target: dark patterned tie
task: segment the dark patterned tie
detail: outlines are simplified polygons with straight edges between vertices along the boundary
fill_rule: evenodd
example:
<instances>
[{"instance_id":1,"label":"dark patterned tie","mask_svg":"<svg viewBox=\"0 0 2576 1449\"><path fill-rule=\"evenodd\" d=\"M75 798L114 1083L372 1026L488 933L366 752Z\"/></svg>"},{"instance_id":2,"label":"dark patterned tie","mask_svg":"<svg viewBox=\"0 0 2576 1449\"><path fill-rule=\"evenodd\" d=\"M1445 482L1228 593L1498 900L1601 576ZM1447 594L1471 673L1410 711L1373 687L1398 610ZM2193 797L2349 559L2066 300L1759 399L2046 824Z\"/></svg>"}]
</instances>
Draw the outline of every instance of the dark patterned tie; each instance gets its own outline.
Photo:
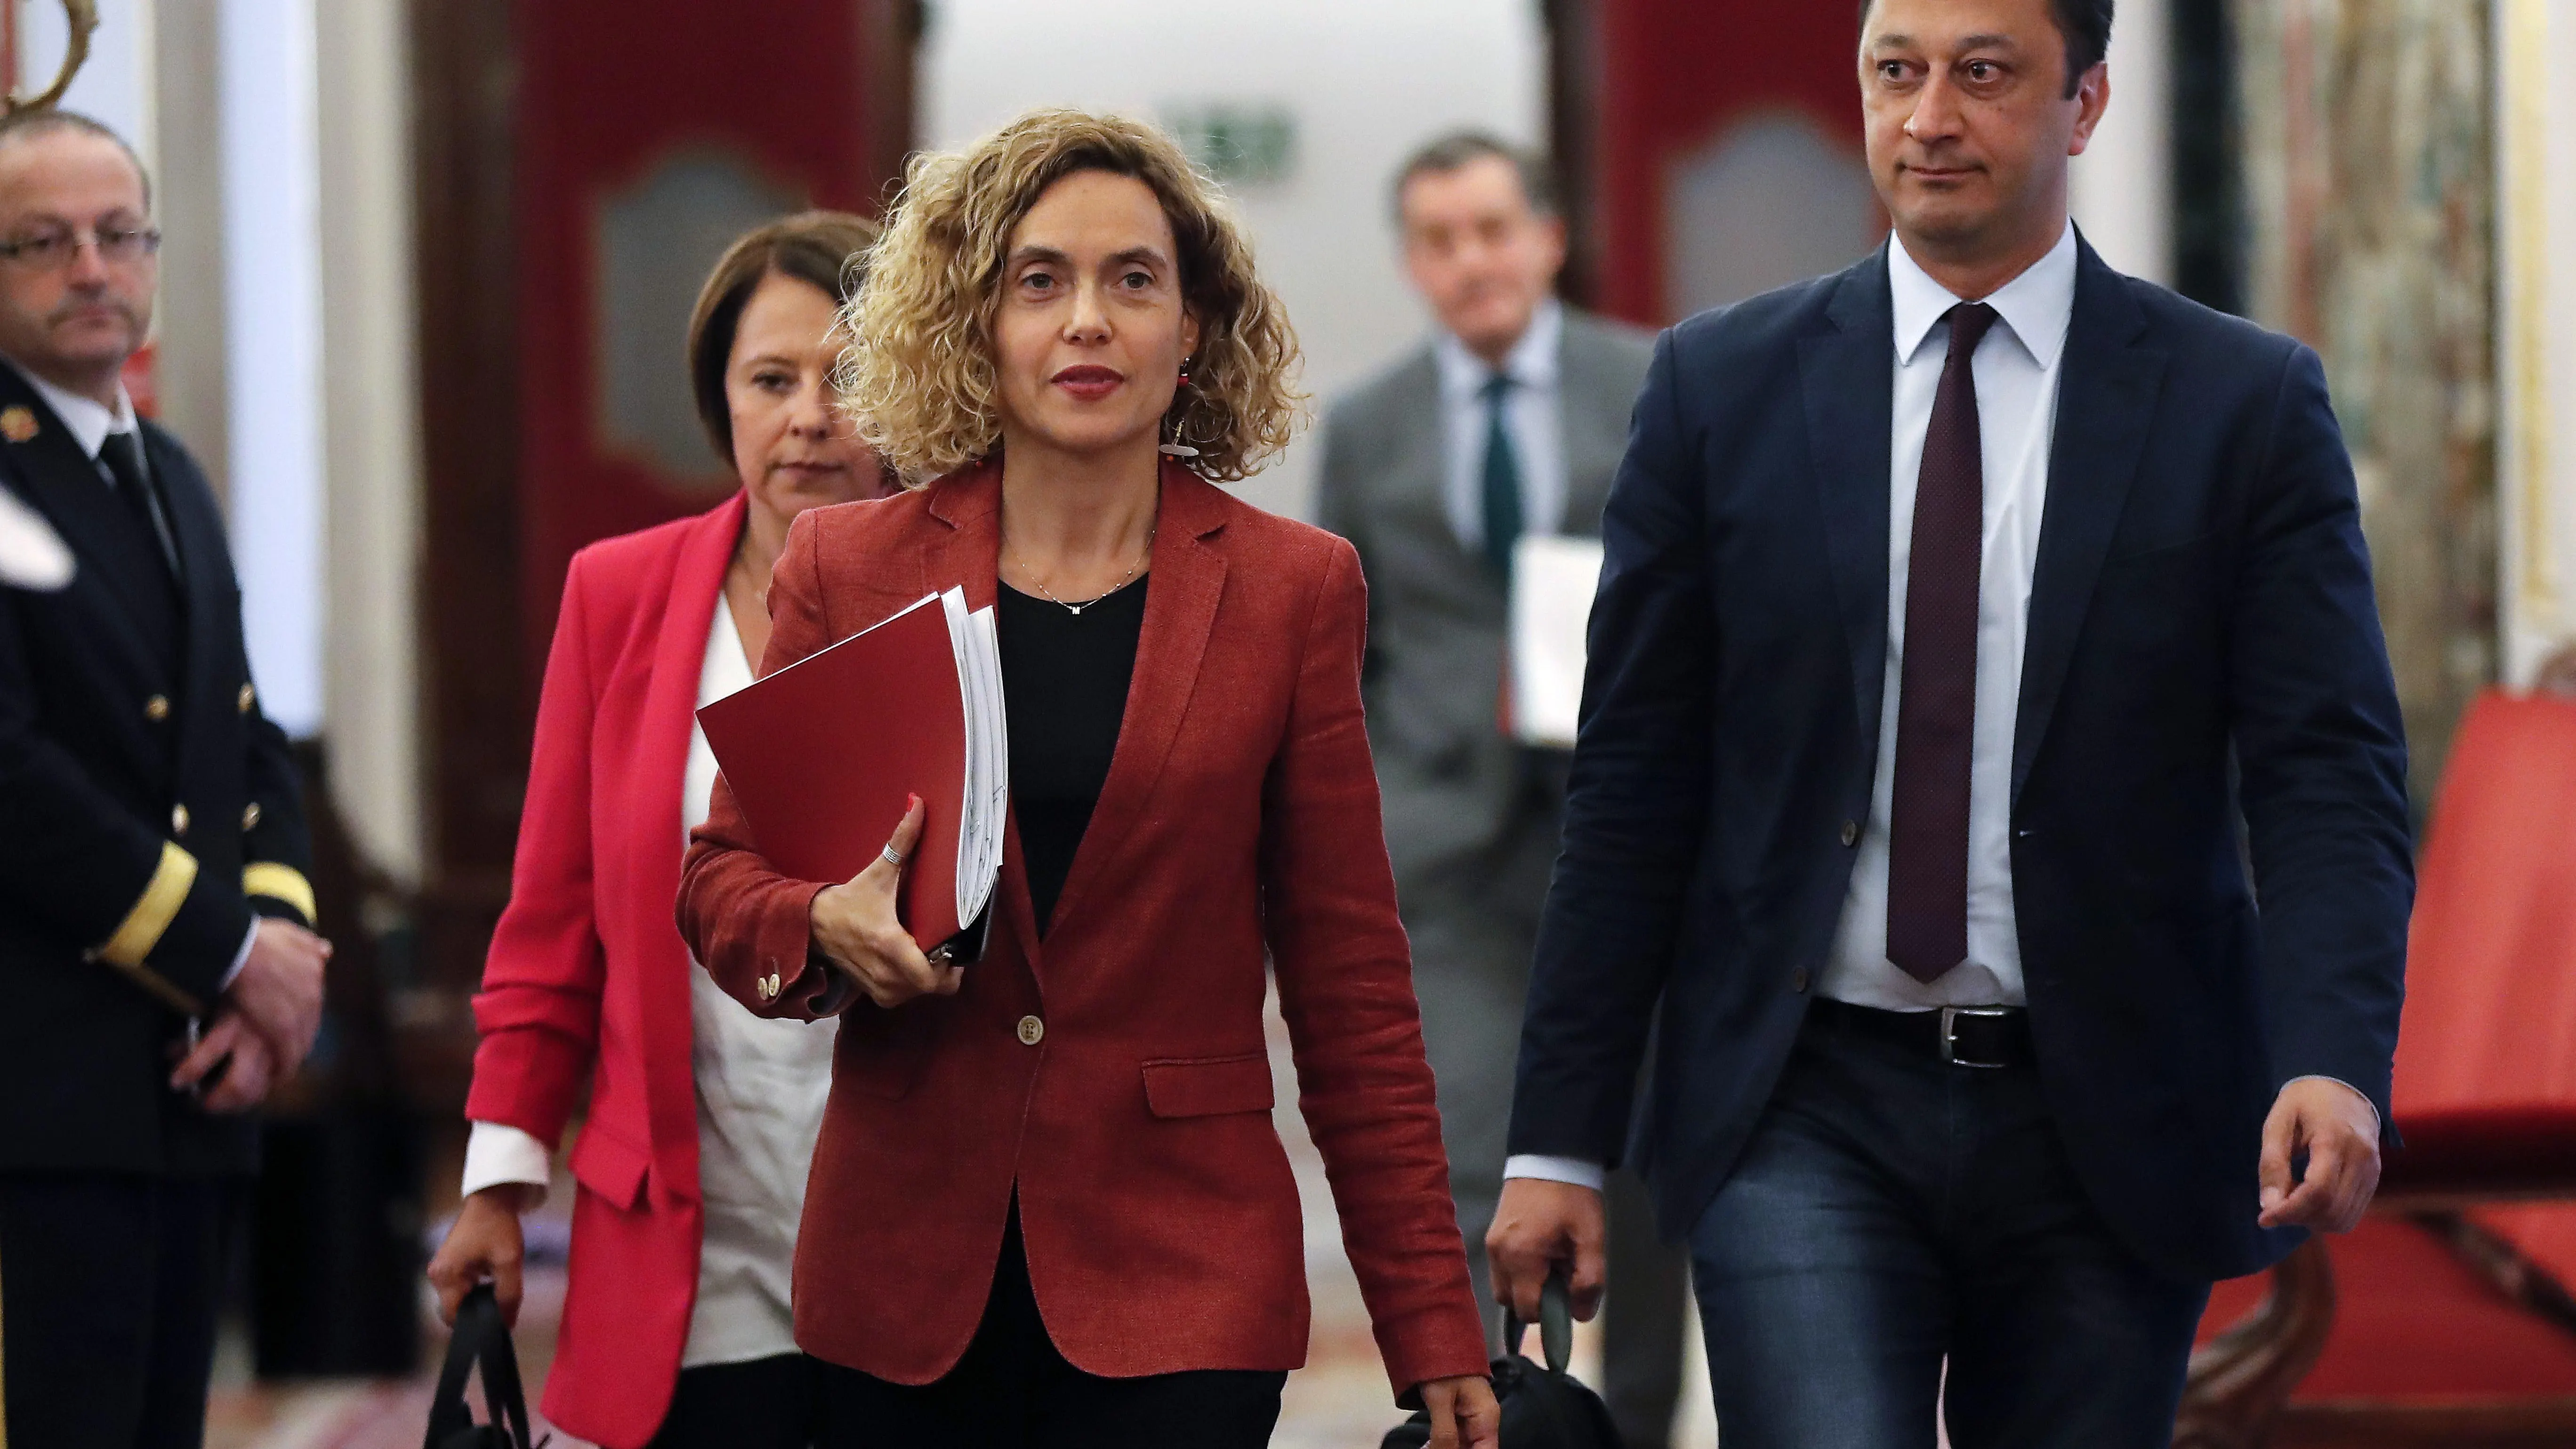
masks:
<instances>
[{"instance_id":1,"label":"dark patterned tie","mask_svg":"<svg viewBox=\"0 0 2576 1449\"><path fill-rule=\"evenodd\" d=\"M1983 505L1980 429L1971 359L1997 314L1982 303L1951 308L1949 348L1924 443L1912 524L1891 813L1886 953L1892 964L1927 983L1962 963L1967 955L1966 894Z\"/></svg>"},{"instance_id":2,"label":"dark patterned tie","mask_svg":"<svg viewBox=\"0 0 2576 1449\"><path fill-rule=\"evenodd\" d=\"M114 479L115 488L153 540L166 565L176 574L179 569L175 544L160 497L151 482L137 434L132 431L111 432L102 441L99 458Z\"/></svg>"},{"instance_id":3,"label":"dark patterned tie","mask_svg":"<svg viewBox=\"0 0 2576 1449\"><path fill-rule=\"evenodd\" d=\"M1520 472L1506 423L1506 399L1514 380L1507 374L1496 374L1482 389L1487 406L1488 420L1481 478L1481 494L1484 547L1489 563L1505 582L1510 579L1515 546L1524 529Z\"/></svg>"}]
</instances>

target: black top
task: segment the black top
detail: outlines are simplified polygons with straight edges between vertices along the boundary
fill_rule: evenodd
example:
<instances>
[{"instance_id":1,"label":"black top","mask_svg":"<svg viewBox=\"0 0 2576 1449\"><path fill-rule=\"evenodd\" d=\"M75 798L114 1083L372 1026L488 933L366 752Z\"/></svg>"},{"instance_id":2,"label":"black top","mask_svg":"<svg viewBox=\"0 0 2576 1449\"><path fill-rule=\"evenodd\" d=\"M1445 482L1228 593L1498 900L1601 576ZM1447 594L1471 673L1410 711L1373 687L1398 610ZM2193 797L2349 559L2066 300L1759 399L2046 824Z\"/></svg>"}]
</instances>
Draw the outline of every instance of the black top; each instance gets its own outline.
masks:
<instances>
[{"instance_id":1,"label":"black top","mask_svg":"<svg viewBox=\"0 0 2576 1449\"><path fill-rule=\"evenodd\" d=\"M1117 741L1143 622L1148 579L1141 579L1075 614L1060 605L1002 585L998 590L997 644L1006 697L1011 805L1018 831L1038 930L1043 937L1106 778Z\"/></svg>"}]
</instances>

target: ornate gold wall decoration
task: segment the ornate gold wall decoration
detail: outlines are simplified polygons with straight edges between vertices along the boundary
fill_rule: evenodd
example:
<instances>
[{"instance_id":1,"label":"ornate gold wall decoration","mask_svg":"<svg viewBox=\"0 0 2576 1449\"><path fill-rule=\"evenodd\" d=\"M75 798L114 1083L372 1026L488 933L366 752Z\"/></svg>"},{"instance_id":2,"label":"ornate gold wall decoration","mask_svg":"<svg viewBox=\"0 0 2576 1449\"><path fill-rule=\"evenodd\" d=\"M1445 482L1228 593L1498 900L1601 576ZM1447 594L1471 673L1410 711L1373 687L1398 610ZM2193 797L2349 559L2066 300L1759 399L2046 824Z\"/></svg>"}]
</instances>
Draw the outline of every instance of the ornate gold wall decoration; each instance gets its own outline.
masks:
<instances>
[{"instance_id":1,"label":"ornate gold wall decoration","mask_svg":"<svg viewBox=\"0 0 2576 1449\"><path fill-rule=\"evenodd\" d=\"M63 0L67 24L67 40L65 56L53 81L44 91L32 97L20 96L11 90L0 100L0 106L8 113L51 106L59 102L86 61L91 37L99 22L95 0Z\"/></svg>"}]
</instances>

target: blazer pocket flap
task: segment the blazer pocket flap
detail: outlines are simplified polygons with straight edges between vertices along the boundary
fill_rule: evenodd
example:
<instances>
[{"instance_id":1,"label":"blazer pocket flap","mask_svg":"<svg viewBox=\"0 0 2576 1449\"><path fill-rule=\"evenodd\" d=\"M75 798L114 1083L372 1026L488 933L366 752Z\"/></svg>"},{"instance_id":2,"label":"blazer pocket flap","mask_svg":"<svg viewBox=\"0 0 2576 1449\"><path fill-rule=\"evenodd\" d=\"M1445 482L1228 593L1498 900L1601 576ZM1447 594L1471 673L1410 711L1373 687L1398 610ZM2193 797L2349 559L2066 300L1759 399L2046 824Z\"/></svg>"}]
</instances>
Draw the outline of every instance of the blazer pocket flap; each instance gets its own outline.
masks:
<instances>
[{"instance_id":1,"label":"blazer pocket flap","mask_svg":"<svg viewBox=\"0 0 2576 1449\"><path fill-rule=\"evenodd\" d=\"M1160 1119L1271 1111L1275 1100L1270 1065L1265 1051L1230 1057L1149 1061L1142 1068L1149 1110Z\"/></svg>"},{"instance_id":2,"label":"blazer pocket flap","mask_svg":"<svg viewBox=\"0 0 2576 1449\"><path fill-rule=\"evenodd\" d=\"M650 1167L649 1152L607 1132L594 1120L584 1125L570 1158L570 1167L575 1180L624 1212L633 1210L641 1198Z\"/></svg>"}]
</instances>

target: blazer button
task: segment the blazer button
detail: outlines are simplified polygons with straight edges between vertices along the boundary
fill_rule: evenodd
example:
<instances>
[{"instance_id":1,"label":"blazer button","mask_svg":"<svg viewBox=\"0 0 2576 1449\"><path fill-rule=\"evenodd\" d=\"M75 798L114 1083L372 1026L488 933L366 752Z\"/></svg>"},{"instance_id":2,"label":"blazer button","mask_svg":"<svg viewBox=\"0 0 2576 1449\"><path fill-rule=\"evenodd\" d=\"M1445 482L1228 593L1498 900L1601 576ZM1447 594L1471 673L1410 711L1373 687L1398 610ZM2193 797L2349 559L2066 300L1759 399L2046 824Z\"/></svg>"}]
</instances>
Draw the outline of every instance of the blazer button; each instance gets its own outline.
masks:
<instances>
[{"instance_id":1,"label":"blazer button","mask_svg":"<svg viewBox=\"0 0 2576 1449\"><path fill-rule=\"evenodd\" d=\"M1855 845L1859 836L1860 828L1857 821L1848 819L1842 823L1840 831L1840 843L1847 848Z\"/></svg>"},{"instance_id":2,"label":"blazer button","mask_svg":"<svg viewBox=\"0 0 2576 1449\"><path fill-rule=\"evenodd\" d=\"M254 687L246 682L240 686L237 695L237 712L247 715L252 709L256 699Z\"/></svg>"},{"instance_id":3,"label":"blazer button","mask_svg":"<svg viewBox=\"0 0 2576 1449\"><path fill-rule=\"evenodd\" d=\"M252 802L245 807L242 818L242 829L248 831L256 828L262 817L261 806L256 802Z\"/></svg>"},{"instance_id":4,"label":"blazer button","mask_svg":"<svg viewBox=\"0 0 2576 1449\"><path fill-rule=\"evenodd\" d=\"M145 701L144 712L146 719L154 723L165 722L171 715L171 706L167 697L160 694L154 694Z\"/></svg>"},{"instance_id":5,"label":"blazer button","mask_svg":"<svg viewBox=\"0 0 2576 1449\"><path fill-rule=\"evenodd\" d=\"M1791 990L1797 994L1803 994L1809 989L1810 979L1808 970L1803 966L1793 969L1791 980Z\"/></svg>"},{"instance_id":6,"label":"blazer button","mask_svg":"<svg viewBox=\"0 0 2576 1449\"><path fill-rule=\"evenodd\" d=\"M184 837L188 832L190 825L190 814L184 803L173 806L171 817L171 827L175 836Z\"/></svg>"},{"instance_id":7,"label":"blazer button","mask_svg":"<svg viewBox=\"0 0 2576 1449\"><path fill-rule=\"evenodd\" d=\"M1035 1047L1043 1039L1045 1028L1040 1018L1034 1015L1025 1015L1017 1022L1017 1038L1023 1045Z\"/></svg>"}]
</instances>

